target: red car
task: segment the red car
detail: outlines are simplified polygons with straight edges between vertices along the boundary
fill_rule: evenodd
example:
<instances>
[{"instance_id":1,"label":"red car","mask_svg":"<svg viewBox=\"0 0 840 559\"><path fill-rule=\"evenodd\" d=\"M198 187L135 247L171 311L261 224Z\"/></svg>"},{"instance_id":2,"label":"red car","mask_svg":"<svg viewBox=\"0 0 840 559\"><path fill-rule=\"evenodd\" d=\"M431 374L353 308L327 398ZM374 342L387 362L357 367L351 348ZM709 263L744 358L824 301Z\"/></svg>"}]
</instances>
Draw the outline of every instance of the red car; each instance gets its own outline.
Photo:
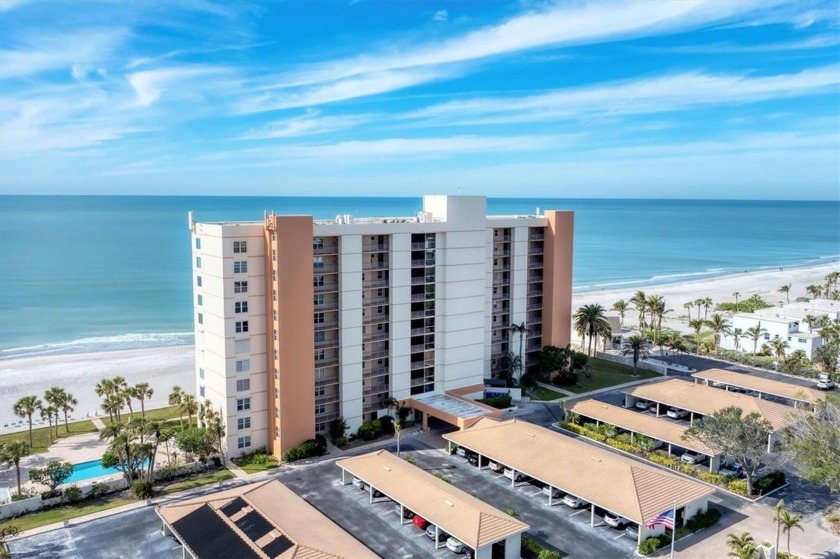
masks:
<instances>
[{"instance_id":1,"label":"red car","mask_svg":"<svg viewBox=\"0 0 840 559\"><path fill-rule=\"evenodd\" d=\"M429 522L420 516L419 515L415 515L412 521L413 521L414 525L423 530L425 530L429 524Z\"/></svg>"}]
</instances>

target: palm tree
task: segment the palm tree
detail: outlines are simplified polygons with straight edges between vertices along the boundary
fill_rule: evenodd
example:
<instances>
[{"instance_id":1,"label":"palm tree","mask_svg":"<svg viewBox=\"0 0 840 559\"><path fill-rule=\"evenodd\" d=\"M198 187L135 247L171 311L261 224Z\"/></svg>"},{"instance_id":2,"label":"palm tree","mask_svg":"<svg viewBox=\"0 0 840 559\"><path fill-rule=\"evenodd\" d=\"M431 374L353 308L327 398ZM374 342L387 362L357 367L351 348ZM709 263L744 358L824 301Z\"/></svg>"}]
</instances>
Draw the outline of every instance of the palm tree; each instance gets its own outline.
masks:
<instances>
[{"instance_id":1,"label":"palm tree","mask_svg":"<svg viewBox=\"0 0 840 559\"><path fill-rule=\"evenodd\" d=\"M178 406L179 417L180 425L183 430L183 415L182 404L185 394L179 385L174 385L168 397L168 402L170 406Z\"/></svg>"},{"instance_id":2,"label":"palm tree","mask_svg":"<svg viewBox=\"0 0 840 559\"><path fill-rule=\"evenodd\" d=\"M707 318L707 315L709 308L713 306L713 300L711 297L707 297L703 299L704 313L704 320L708 319Z\"/></svg>"},{"instance_id":3,"label":"palm tree","mask_svg":"<svg viewBox=\"0 0 840 559\"><path fill-rule=\"evenodd\" d=\"M683 307L687 310L688 318L689 322L691 322L691 310L694 306L693 302L689 301L689 302L684 303Z\"/></svg>"},{"instance_id":4,"label":"palm tree","mask_svg":"<svg viewBox=\"0 0 840 559\"><path fill-rule=\"evenodd\" d=\"M740 559L753 559L757 556L758 550L754 539L749 532L743 532L740 536L730 533L727 537L727 544L730 549L729 557Z\"/></svg>"},{"instance_id":5,"label":"palm tree","mask_svg":"<svg viewBox=\"0 0 840 559\"><path fill-rule=\"evenodd\" d=\"M514 324L510 324L509 331L519 335L519 351L520 373L520 377L522 372L522 368L524 364L522 356L524 336L530 332L526 325L524 321L520 325Z\"/></svg>"},{"instance_id":6,"label":"palm tree","mask_svg":"<svg viewBox=\"0 0 840 559\"><path fill-rule=\"evenodd\" d=\"M790 346L788 342L776 336L770 343L770 345L778 359L784 359L786 351Z\"/></svg>"},{"instance_id":7,"label":"palm tree","mask_svg":"<svg viewBox=\"0 0 840 559\"><path fill-rule=\"evenodd\" d=\"M393 417L392 411L396 410L399 406L399 401L395 398L393 396L389 396L383 400L382 404L388 411L389 416Z\"/></svg>"},{"instance_id":8,"label":"palm tree","mask_svg":"<svg viewBox=\"0 0 840 559\"><path fill-rule=\"evenodd\" d=\"M639 323L638 325L640 330L644 330L646 326L645 317L647 310L647 302L648 300L646 294L641 290L636 292L629 302L634 305L639 314Z\"/></svg>"},{"instance_id":9,"label":"palm tree","mask_svg":"<svg viewBox=\"0 0 840 559\"><path fill-rule=\"evenodd\" d=\"M53 436L52 423L53 415L55 408L51 405L44 406L43 402L39 408L40 414L42 420L44 419L48 420L49 429L48 429L50 445L53 441Z\"/></svg>"},{"instance_id":10,"label":"palm tree","mask_svg":"<svg viewBox=\"0 0 840 559\"><path fill-rule=\"evenodd\" d=\"M743 336L743 330L740 328L735 328L731 331L734 338L734 346L736 351L740 351L740 340Z\"/></svg>"},{"instance_id":11,"label":"palm tree","mask_svg":"<svg viewBox=\"0 0 840 559\"><path fill-rule=\"evenodd\" d=\"M759 340L763 334L767 332L766 328L761 327L760 321L757 325L746 329L746 331L743 336L750 339L754 342L754 349L753 354L757 354L757 345Z\"/></svg>"},{"instance_id":12,"label":"palm tree","mask_svg":"<svg viewBox=\"0 0 840 559\"><path fill-rule=\"evenodd\" d=\"M130 414L129 421L133 420L133 412L132 399L134 396L134 387L126 387L119 391L120 398L122 398L129 409Z\"/></svg>"},{"instance_id":13,"label":"palm tree","mask_svg":"<svg viewBox=\"0 0 840 559\"><path fill-rule=\"evenodd\" d=\"M817 322L818 318L814 315L808 314L802 319L808 324L809 332L813 331L812 330L813 324Z\"/></svg>"},{"instance_id":14,"label":"palm tree","mask_svg":"<svg viewBox=\"0 0 840 559\"><path fill-rule=\"evenodd\" d=\"M145 410L144 405L145 399L153 397L154 390L150 387L148 383L139 383L133 387L134 398L138 399L141 405L141 417L145 420Z\"/></svg>"},{"instance_id":15,"label":"palm tree","mask_svg":"<svg viewBox=\"0 0 840 559\"><path fill-rule=\"evenodd\" d=\"M735 309L737 313L739 310L739 300L740 292L737 291L732 293L735 298Z\"/></svg>"},{"instance_id":16,"label":"palm tree","mask_svg":"<svg viewBox=\"0 0 840 559\"><path fill-rule=\"evenodd\" d=\"M28 418L29 428L29 446L32 447L32 414L41 407L42 403L40 399L36 396L25 396L21 398L14 404L13 411L16 416L23 418Z\"/></svg>"},{"instance_id":17,"label":"palm tree","mask_svg":"<svg viewBox=\"0 0 840 559\"><path fill-rule=\"evenodd\" d=\"M714 346L716 350L719 344L721 335L730 335L731 331L729 321L720 314L716 313L712 315L710 320L706 321L706 325L713 331L715 336L714 339L715 341Z\"/></svg>"},{"instance_id":18,"label":"palm tree","mask_svg":"<svg viewBox=\"0 0 840 559\"><path fill-rule=\"evenodd\" d=\"M648 307L651 319L651 325L655 330L656 338L658 338L661 331L661 326L664 315L672 311L672 309L666 309L665 301L663 297L658 295L653 295L648 300Z\"/></svg>"},{"instance_id":19,"label":"palm tree","mask_svg":"<svg viewBox=\"0 0 840 559\"><path fill-rule=\"evenodd\" d=\"M620 323L620 328L624 329L623 328L623 323L625 314L629 307L628 303L622 299L620 299L613 304L612 309L613 310L619 313Z\"/></svg>"},{"instance_id":20,"label":"palm tree","mask_svg":"<svg viewBox=\"0 0 840 559\"><path fill-rule=\"evenodd\" d=\"M58 408L64 412L65 433L69 433L68 417L68 412L74 411L75 407L78 403L77 399L70 393L63 389L60 389L58 402Z\"/></svg>"},{"instance_id":21,"label":"palm tree","mask_svg":"<svg viewBox=\"0 0 840 559\"><path fill-rule=\"evenodd\" d=\"M6 443L0 447L0 462L7 464L13 464L16 470L18 495L21 496L20 464L20 460L29 454L30 447L23 441L15 440Z\"/></svg>"},{"instance_id":22,"label":"palm tree","mask_svg":"<svg viewBox=\"0 0 840 559\"><path fill-rule=\"evenodd\" d=\"M836 295L836 286L840 278L840 272L834 271L825 276L826 286L826 298L831 298L831 293L833 287Z\"/></svg>"},{"instance_id":23,"label":"palm tree","mask_svg":"<svg viewBox=\"0 0 840 559\"><path fill-rule=\"evenodd\" d=\"M792 284L785 284L787 285L783 285L777 290L781 293L783 293L786 295L786 299L788 304L790 303L789 297L789 293L792 286Z\"/></svg>"},{"instance_id":24,"label":"palm tree","mask_svg":"<svg viewBox=\"0 0 840 559\"><path fill-rule=\"evenodd\" d=\"M192 394L184 394L182 398L181 403L179 408L179 412L188 414L189 426L192 426L192 417L198 410L198 405L195 398Z\"/></svg>"},{"instance_id":25,"label":"palm tree","mask_svg":"<svg viewBox=\"0 0 840 559\"><path fill-rule=\"evenodd\" d=\"M58 438L58 415L61 408L62 395L63 391L60 387L54 386L45 391L44 400L50 404L55 420L55 437Z\"/></svg>"},{"instance_id":26,"label":"palm tree","mask_svg":"<svg viewBox=\"0 0 840 559\"><path fill-rule=\"evenodd\" d=\"M790 547L790 536L793 528L797 528L804 532L804 528L801 523L802 517L803 516L795 514L783 507L780 507L776 512L775 520L781 527L782 533L787 534L787 548L788 556L791 556Z\"/></svg>"},{"instance_id":27,"label":"palm tree","mask_svg":"<svg viewBox=\"0 0 840 559\"><path fill-rule=\"evenodd\" d=\"M637 365L640 358L645 358L649 356L648 342L640 334L633 334L625 340L622 346L622 355L633 354L633 359L634 375L637 371Z\"/></svg>"},{"instance_id":28,"label":"palm tree","mask_svg":"<svg viewBox=\"0 0 840 559\"><path fill-rule=\"evenodd\" d=\"M813 298L820 298L822 294L822 287L818 285L810 285L806 287L806 293L812 294Z\"/></svg>"},{"instance_id":29,"label":"palm tree","mask_svg":"<svg viewBox=\"0 0 840 559\"><path fill-rule=\"evenodd\" d=\"M575 329L582 334L588 332L589 340L587 355L591 355L592 343L595 335L609 331L609 324L604 315L604 308L598 304L589 304L579 308L573 316Z\"/></svg>"},{"instance_id":30,"label":"palm tree","mask_svg":"<svg viewBox=\"0 0 840 559\"><path fill-rule=\"evenodd\" d=\"M698 318L690 321L689 325L695 332L695 334L700 334L701 330L707 324L703 320Z\"/></svg>"}]
</instances>

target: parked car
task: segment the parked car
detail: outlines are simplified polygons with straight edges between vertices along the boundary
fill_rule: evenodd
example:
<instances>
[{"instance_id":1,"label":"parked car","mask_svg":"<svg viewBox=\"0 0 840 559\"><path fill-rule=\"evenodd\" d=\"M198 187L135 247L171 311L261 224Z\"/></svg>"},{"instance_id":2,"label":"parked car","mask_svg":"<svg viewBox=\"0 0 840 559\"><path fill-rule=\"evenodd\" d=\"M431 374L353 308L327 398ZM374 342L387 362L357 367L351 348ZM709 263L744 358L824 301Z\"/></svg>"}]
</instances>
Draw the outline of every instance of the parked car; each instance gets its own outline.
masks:
<instances>
[{"instance_id":1,"label":"parked car","mask_svg":"<svg viewBox=\"0 0 840 559\"><path fill-rule=\"evenodd\" d=\"M516 472L511 468L504 468L503 473L504 476L516 482L524 481L530 479L529 476L525 475L520 472L516 471Z\"/></svg>"},{"instance_id":2,"label":"parked car","mask_svg":"<svg viewBox=\"0 0 840 559\"><path fill-rule=\"evenodd\" d=\"M502 473L505 468L506 467L502 464L494 461L490 461L489 464L489 469L495 473Z\"/></svg>"},{"instance_id":3,"label":"parked car","mask_svg":"<svg viewBox=\"0 0 840 559\"><path fill-rule=\"evenodd\" d=\"M430 524L426 528L426 534L429 539L435 540L436 525ZM439 543L444 542L450 537L445 531L439 530L437 534L437 542Z\"/></svg>"},{"instance_id":4,"label":"parked car","mask_svg":"<svg viewBox=\"0 0 840 559\"><path fill-rule=\"evenodd\" d=\"M418 515L414 515L412 521L415 526L425 531L429 525L429 522L422 517Z\"/></svg>"},{"instance_id":5,"label":"parked car","mask_svg":"<svg viewBox=\"0 0 840 559\"><path fill-rule=\"evenodd\" d=\"M546 485L542 487L542 493L549 496L553 499L557 499L561 498L565 493L557 488L549 486L550 485Z\"/></svg>"},{"instance_id":6,"label":"parked car","mask_svg":"<svg viewBox=\"0 0 840 559\"><path fill-rule=\"evenodd\" d=\"M612 527L619 529L625 528L625 527L632 522L628 519L614 513L606 512L604 515L604 520L606 524Z\"/></svg>"},{"instance_id":7,"label":"parked car","mask_svg":"<svg viewBox=\"0 0 840 559\"><path fill-rule=\"evenodd\" d=\"M585 500L580 499L580 498L570 494L566 494L563 499L563 503L572 508L580 508L588 504Z\"/></svg>"},{"instance_id":8,"label":"parked car","mask_svg":"<svg viewBox=\"0 0 840 559\"><path fill-rule=\"evenodd\" d=\"M642 410L646 410L650 409L655 406L656 406L656 403L646 400L641 399L643 400L637 400L635 404L635 408Z\"/></svg>"},{"instance_id":9,"label":"parked car","mask_svg":"<svg viewBox=\"0 0 840 559\"><path fill-rule=\"evenodd\" d=\"M413 519L415 515L412 511L406 508L401 507L400 503L395 503L395 511L398 515L402 513L402 517L406 519Z\"/></svg>"},{"instance_id":10,"label":"parked car","mask_svg":"<svg viewBox=\"0 0 840 559\"><path fill-rule=\"evenodd\" d=\"M473 465L478 466L479 462L479 455L475 453L468 453L467 458L468 463L469 463ZM482 461L482 462L486 463L486 459Z\"/></svg>"},{"instance_id":11,"label":"parked car","mask_svg":"<svg viewBox=\"0 0 840 559\"><path fill-rule=\"evenodd\" d=\"M652 448L655 450L663 447L666 444L662 441L657 439L651 439L653 440L653 444Z\"/></svg>"},{"instance_id":12,"label":"parked car","mask_svg":"<svg viewBox=\"0 0 840 559\"><path fill-rule=\"evenodd\" d=\"M723 466L719 471L719 473L726 476L735 477L743 477L744 474L742 465L737 462L735 464Z\"/></svg>"},{"instance_id":13,"label":"parked car","mask_svg":"<svg viewBox=\"0 0 840 559\"><path fill-rule=\"evenodd\" d=\"M464 458L468 457L467 456L467 449L463 447L460 446L455 448L455 454Z\"/></svg>"},{"instance_id":14,"label":"parked car","mask_svg":"<svg viewBox=\"0 0 840 559\"><path fill-rule=\"evenodd\" d=\"M830 378L828 374L822 374L819 375L818 381L815 388L822 390L831 390L834 388L835 384Z\"/></svg>"},{"instance_id":15,"label":"parked car","mask_svg":"<svg viewBox=\"0 0 840 559\"><path fill-rule=\"evenodd\" d=\"M630 537L635 540L638 540L639 534L639 528L638 524L632 523L628 524L624 531L624 535Z\"/></svg>"},{"instance_id":16,"label":"parked car","mask_svg":"<svg viewBox=\"0 0 840 559\"><path fill-rule=\"evenodd\" d=\"M361 479L354 477L352 482L354 486L355 486L361 490L365 490L366 489L366 485Z\"/></svg>"},{"instance_id":17,"label":"parked car","mask_svg":"<svg viewBox=\"0 0 840 559\"><path fill-rule=\"evenodd\" d=\"M669 407L666 413L667 416L676 419L682 419L687 417L691 414L689 411L673 407Z\"/></svg>"},{"instance_id":18,"label":"parked car","mask_svg":"<svg viewBox=\"0 0 840 559\"><path fill-rule=\"evenodd\" d=\"M454 537L449 537L446 541L446 545L447 549L457 554L464 554L468 559L472 559L473 555L472 549L467 546L461 541Z\"/></svg>"},{"instance_id":19,"label":"parked car","mask_svg":"<svg viewBox=\"0 0 840 559\"><path fill-rule=\"evenodd\" d=\"M693 451L687 451L680 457L681 461L691 465L696 465L701 464L707 460L707 456Z\"/></svg>"}]
</instances>

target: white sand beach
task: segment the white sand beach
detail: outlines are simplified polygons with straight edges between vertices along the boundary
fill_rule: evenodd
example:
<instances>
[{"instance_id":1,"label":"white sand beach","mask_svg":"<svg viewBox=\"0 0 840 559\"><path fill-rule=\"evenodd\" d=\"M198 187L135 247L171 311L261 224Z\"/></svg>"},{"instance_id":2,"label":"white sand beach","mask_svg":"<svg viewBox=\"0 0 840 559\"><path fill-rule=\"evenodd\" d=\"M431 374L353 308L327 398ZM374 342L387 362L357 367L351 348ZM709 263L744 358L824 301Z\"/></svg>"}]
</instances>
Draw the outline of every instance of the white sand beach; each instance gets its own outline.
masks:
<instances>
[{"instance_id":1,"label":"white sand beach","mask_svg":"<svg viewBox=\"0 0 840 559\"><path fill-rule=\"evenodd\" d=\"M0 361L0 432L19 430L25 427L24 421L12 414L12 405L22 396L32 394L42 395L45 389L53 385L59 385L71 392L79 401L73 417L82 418L99 413L100 399L94 394L94 386L100 379L120 375L125 377L128 383L148 382L155 390L154 397L147 403L148 408L162 407L172 386L177 384L188 390L194 390L194 346L169 347L81 354L53 355ZM832 263L819 266L737 274L698 281L648 286L641 288L649 295L656 294L664 297L668 308L675 310L666 316L663 325L677 330L688 331L683 304L701 297L711 297L715 302L734 301L733 292L739 291L743 300L756 293L769 302L775 304L785 300L784 294L777 292L780 285L791 284L790 300L806 295L805 288L811 284L823 284L826 274L840 269L840 263ZM590 303L598 303L609 310L617 299L628 300L639 288L574 294L573 310ZM625 317L625 324L633 324L636 319L636 311L630 310Z\"/></svg>"}]
</instances>

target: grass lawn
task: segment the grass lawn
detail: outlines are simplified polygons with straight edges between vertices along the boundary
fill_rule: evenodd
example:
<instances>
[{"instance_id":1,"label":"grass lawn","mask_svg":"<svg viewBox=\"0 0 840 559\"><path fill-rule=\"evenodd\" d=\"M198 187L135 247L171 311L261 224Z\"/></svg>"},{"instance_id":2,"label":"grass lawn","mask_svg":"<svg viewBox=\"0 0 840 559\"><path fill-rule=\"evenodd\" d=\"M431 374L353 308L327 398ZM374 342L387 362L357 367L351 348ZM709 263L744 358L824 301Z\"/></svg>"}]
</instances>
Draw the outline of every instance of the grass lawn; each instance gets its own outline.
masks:
<instances>
[{"instance_id":1,"label":"grass lawn","mask_svg":"<svg viewBox=\"0 0 840 559\"><path fill-rule=\"evenodd\" d=\"M578 384L574 386L566 386L561 388L576 393L581 393L639 380L658 377L662 376L652 371L638 369L634 377L632 367L625 366L621 364L594 358L590 362L591 379L581 378Z\"/></svg>"},{"instance_id":2,"label":"grass lawn","mask_svg":"<svg viewBox=\"0 0 840 559\"><path fill-rule=\"evenodd\" d=\"M147 420L164 421L178 421L179 417L178 406L169 406L169 407L154 409L146 409L145 416ZM121 418L125 423L130 419L130 414L127 408L121 412ZM134 417L141 417L139 406L135 404ZM109 417L101 418L107 426L112 423ZM184 425L186 426L189 418L184 414ZM193 418L193 423L195 426L197 419L194 413Z\"/></svg>"},{"instance_id":3,"label":"grass lawn","mask_svg":"<svg viewBox=\"0 0 840 559\"><path fill-rule=\"evenodd\" d=\"M549 401L564 397L566 395L555 391L539 386L532 389L529 394L532 400L545 401Z\"/></svg>"},{"instance_id":4,"label":"grass lawn","mask_svg":"<svg viewBox=\"0 0 840 559\"><path fill-rule=\"evenodd\" d=\"M274 463L262 464L253 464L251 463L242 465L238 465L238 467L247 473L251 474L259 472L265 471L279 467L279 462L272 462Z\"/></svg>"},{"instance_id":5,"label":"grass lawn","mask_svg":"<svg viewBox=\"0 0 840 559\"><path fill-rule=\"evenodd\" d=\"M0 529L15 525L19 531L23 531L83 516L105 510L136 502L126 491L87 501L66 505L45 511L31 513L16 519L0 521Z\"/></svg>"},{"instance_id":6,"label":"grass lawn","mask_svg":"<svg viewBox=\"0 0 840 559\"><path fill-rule=\"evenodd\" d=\"M86 433L96 432L97 430L92 421L86 420L69 423L69 433L65 433L65 428L62 420L59 425L59 438L63 438L75 435ZM50 444L49 431L49 427L44 427L40 428L34 428L32 432L33 440L33 446L32 453L46 452ZM0 435L0 445L16 440L21 440L28 443L28 430L18 432Z\"/></svg>"},{"instance_id":7,"label":"grass lawn","mask_svg":"<svg viewBox=\"0 0 840 559\"><path fill-rule=\"evenodd\" d=\"M200 475L195 477L173 483L163 488L158 494L163 495L170 494L227 480L235 477L233 473L226 469L211 473Z\"/></svg>"}]
</instances>

